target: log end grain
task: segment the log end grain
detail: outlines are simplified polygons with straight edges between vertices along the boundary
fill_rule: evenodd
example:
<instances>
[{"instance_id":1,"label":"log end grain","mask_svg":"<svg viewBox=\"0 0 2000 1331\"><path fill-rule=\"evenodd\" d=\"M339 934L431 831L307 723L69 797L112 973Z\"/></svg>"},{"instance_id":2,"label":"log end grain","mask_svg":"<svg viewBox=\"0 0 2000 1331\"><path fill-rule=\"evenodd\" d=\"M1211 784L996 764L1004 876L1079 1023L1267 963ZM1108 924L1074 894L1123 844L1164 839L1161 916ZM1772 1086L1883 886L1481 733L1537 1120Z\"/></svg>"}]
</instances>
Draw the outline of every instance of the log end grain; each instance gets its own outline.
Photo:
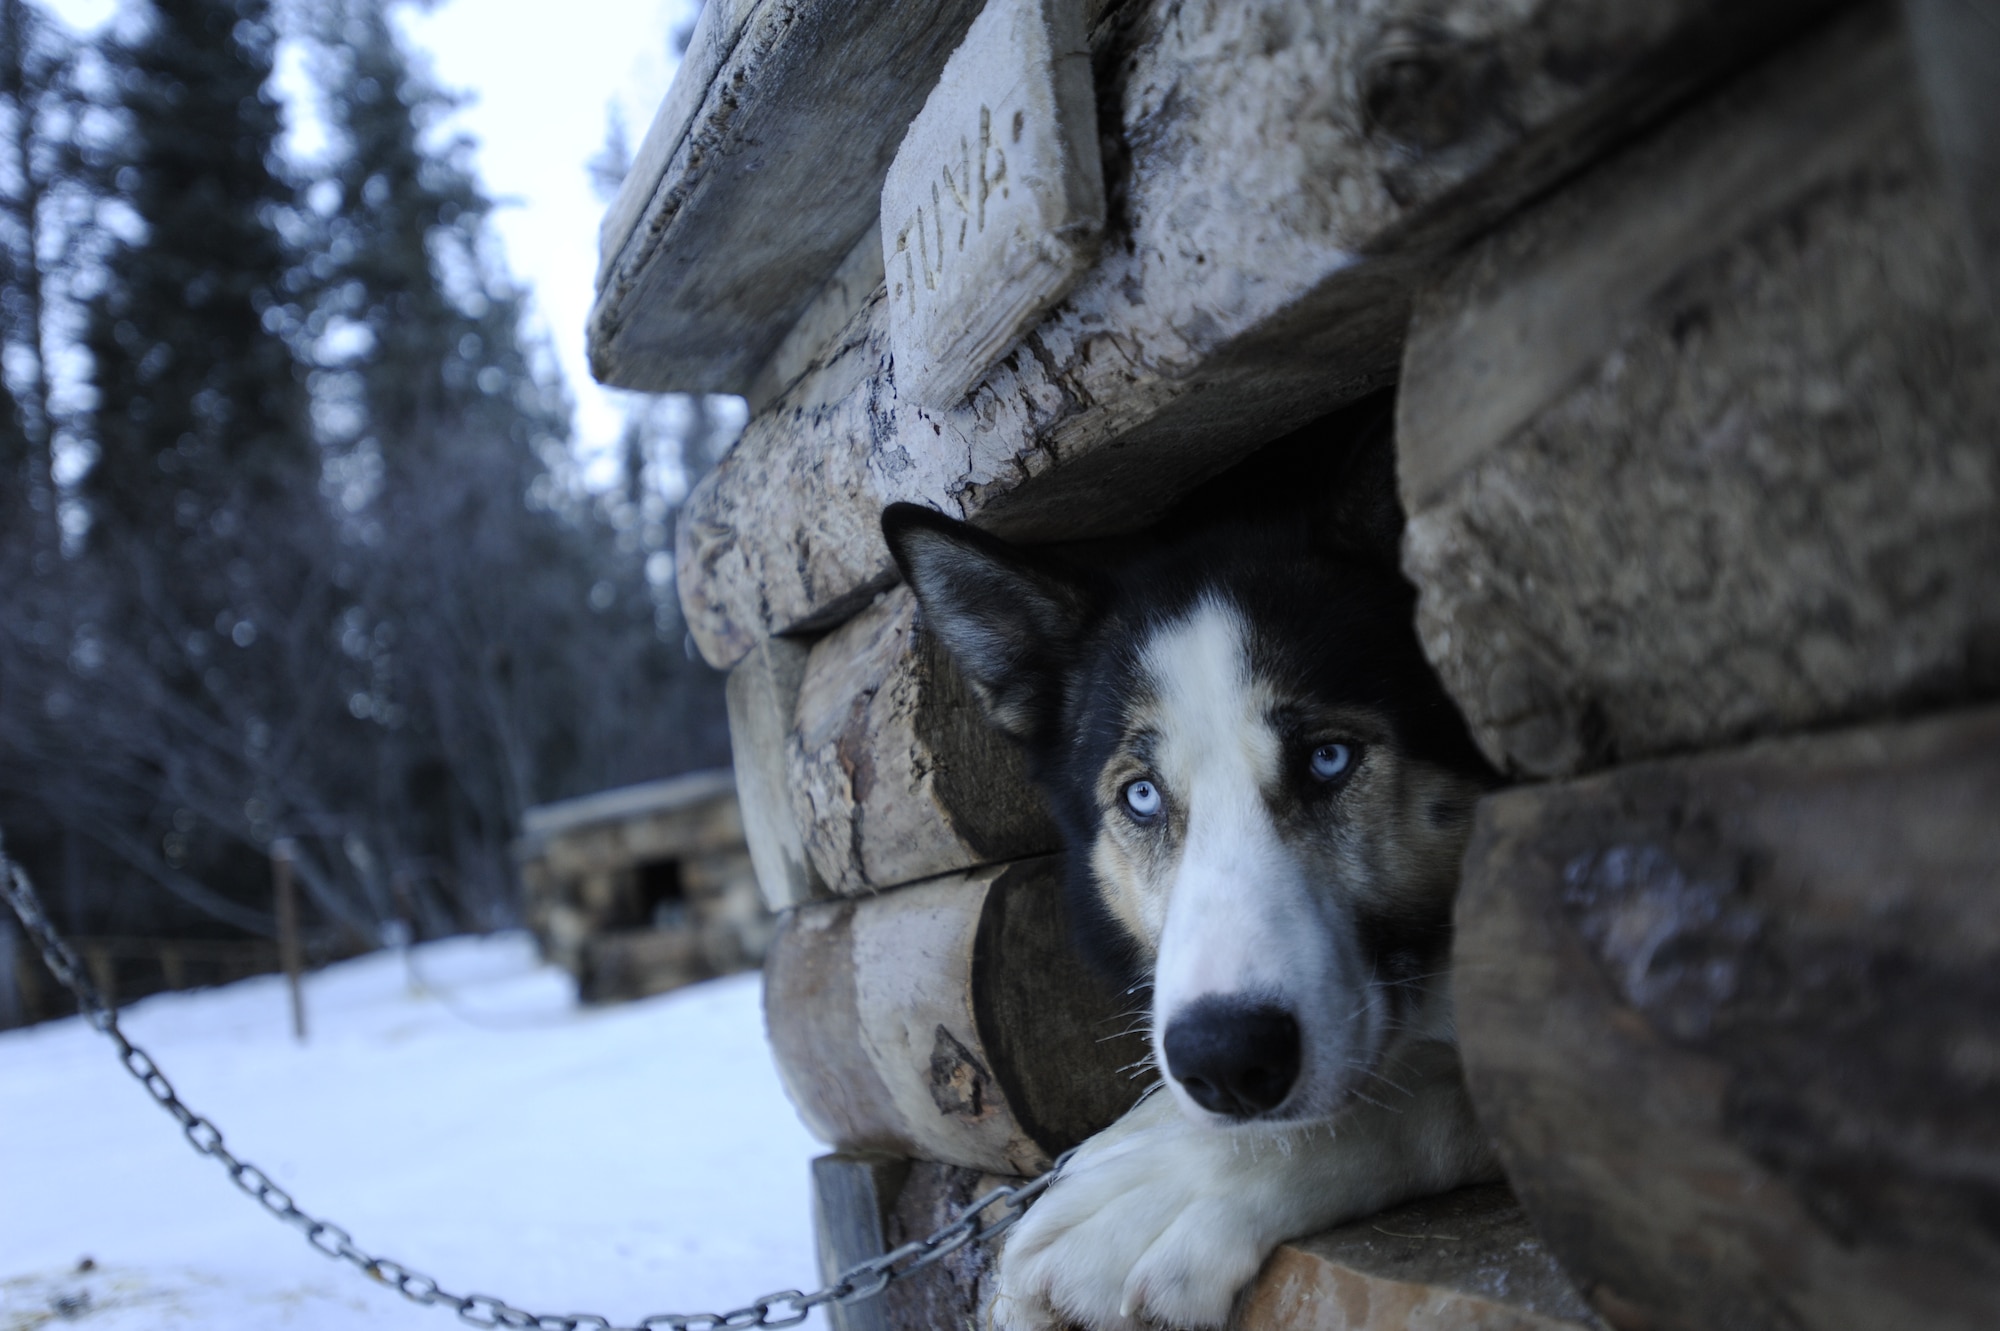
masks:
<instances>
[{"instance_id":1,"label":"log end grain","mask_svg":"<svg viewBox=\"0 0 2000 1331\"><path fill-rule=\"evenodd\" d=\"M1593 779L1506 791L1485 802L1468 856L1455 965L1462 1047L1472 1096L1540 1233L1614 1323L1654 1328L1988 1326L2000 1298L2000 1120L1991 1112L2000 1084L2000 919L1993 907L2000 838L2000 713L1991 709L1623 769Z\"/></svg>"}]
</instances>

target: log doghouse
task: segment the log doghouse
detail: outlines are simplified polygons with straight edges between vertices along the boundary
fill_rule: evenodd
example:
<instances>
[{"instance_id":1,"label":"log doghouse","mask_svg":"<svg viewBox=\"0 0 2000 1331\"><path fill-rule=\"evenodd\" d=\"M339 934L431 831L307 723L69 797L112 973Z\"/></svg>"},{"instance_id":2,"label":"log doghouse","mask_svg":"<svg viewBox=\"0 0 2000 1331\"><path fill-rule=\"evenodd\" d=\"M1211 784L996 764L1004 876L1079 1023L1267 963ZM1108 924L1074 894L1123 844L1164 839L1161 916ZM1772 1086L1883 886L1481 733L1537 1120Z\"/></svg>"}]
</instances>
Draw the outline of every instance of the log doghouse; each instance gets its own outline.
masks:
<instances>
[{"instance_id":1,"label":"log doghouse","mask_svg":"<svg viewBox=\"0 0 2000 1331\"><path fill-rule=\"evenodd\" d=\"M2000 344L1997 340L2000 28L1970 0L1377 0L939 0L708 0L675 83L604 226L590 355L611 385L745 395L749 425L681 512L676 567L691 638L727 686L742 836L777 929L766 970L769 1033L789 1093L832 1152L814 1167L822 1261L829 1273L924 1232L996 1181L1036 1172L1139 1095L1133 1003L1069 952L1060 913L1058 839L1014 752L990 732L896 576L877 525L885 504L913 500L1021 542L1108 550L1228 495L1233 468L1290 465L1268 445L1392 386L1404 548L1425 653L1507 786L1482 803L1458 905L1457 996L1469 1086L1510 1178L1284 1244L1240 1301L1247 1328L1961 1328L2000 1326L2000 840ZM994 1256L975 1245L879 1298L833 1310L843 1328L981 1326Z\"/></svg>"},{"instance_id":2,"label":"log doghouse","mask_svg":"<svg viewBox=\"0 0 2000 1331\"><path fill-rule=\"evenodd\" d=\"M529 922L545 955L576 977L580 999L598 1004L638 998L761 964L776 926L759 893L731 772L699 772L528 809L516 850Z\"/></svg>"}]
</instances>

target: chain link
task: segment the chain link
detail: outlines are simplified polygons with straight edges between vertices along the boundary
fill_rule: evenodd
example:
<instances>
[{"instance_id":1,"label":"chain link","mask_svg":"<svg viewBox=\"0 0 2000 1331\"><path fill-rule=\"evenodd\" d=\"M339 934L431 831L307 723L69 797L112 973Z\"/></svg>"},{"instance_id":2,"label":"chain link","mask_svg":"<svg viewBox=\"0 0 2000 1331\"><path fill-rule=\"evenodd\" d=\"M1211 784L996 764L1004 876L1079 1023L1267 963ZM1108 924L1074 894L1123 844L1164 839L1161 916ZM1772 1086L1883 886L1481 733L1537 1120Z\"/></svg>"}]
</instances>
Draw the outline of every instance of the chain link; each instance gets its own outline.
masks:
<instances>
[{"instance_id":1,"label":"chain link","mask_svg":"<svg viewBox=\"0 0 2000 1331\"><path fill-rule=\"evenodd\" d=\"M1046 1173L1021 1185L997 1187L970 1203L945 1228L849 1267L831 1284L809 1294L793 1289L770 1293L728 1313L654 1314L627 1328L595 1313L534 1314L487 1293L453 1294L429 1276L358 1247L344 1228L308 1214L264 1170L231 1154L217 1125L187 1107L153 1059L123 1034L115 1010L99 992L71 947L54 929L24 871L7 858L0 843L0 889L53 975L74 995L88 1024L111 1039L125 1068L178 1123L194 1150L221 1163L234 1184L280 1221L297 1229L311 1246L329 1258L344 1261L418 1305L449 1308L471 1326L532 1331L732 1331L797 1326L816 1308L829 1303L849 1304L877 1296L893 1282L907 1278L969 1244L987 1241L1008 1229L1055 1179L1074 1151L1064 1153ZM982 1216L997 1205L1001 1213L990 1220Z\"/></svg>"}]
</instances>

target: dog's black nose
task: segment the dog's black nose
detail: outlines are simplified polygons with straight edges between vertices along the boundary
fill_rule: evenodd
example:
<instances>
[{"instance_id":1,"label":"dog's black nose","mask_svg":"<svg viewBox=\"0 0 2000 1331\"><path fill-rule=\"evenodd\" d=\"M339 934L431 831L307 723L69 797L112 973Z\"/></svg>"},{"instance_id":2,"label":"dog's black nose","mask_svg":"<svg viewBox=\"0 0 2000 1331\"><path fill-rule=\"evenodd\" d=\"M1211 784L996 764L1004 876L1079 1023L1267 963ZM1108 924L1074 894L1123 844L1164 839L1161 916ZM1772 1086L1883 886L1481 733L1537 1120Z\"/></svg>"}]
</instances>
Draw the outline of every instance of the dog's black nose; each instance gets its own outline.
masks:
<instances>
[{"instance_id":1,"label":"dog's black nose","mask_svg":"<svg viewBox=\"0 0 2000 1331\"><path fill-rule=\"evenodd\" d=\"M1301 1060L1298 1023L1291 1013L1274 1005L1221 995L1207 995L1182 1010L1170 1020L1163 1043L1168 1070L1197 1104L1213 1113L1246 1119L1273 1109L1284 1100L1296 1080Z\"/></svg>"}]
</instances>

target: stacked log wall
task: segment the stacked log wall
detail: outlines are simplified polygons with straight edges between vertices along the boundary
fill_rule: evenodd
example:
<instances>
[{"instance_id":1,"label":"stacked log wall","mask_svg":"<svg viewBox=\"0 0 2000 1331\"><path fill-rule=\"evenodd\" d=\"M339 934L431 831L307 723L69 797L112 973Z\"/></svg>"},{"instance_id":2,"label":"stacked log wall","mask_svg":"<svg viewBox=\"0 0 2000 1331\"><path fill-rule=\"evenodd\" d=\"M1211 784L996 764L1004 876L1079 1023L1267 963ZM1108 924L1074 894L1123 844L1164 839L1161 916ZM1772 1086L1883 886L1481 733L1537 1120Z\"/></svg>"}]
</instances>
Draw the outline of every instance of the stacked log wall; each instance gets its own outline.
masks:
<instances>
[{"instance_id":1,"label":"stacked log wall","mask_svg":"<svg viewBox=\"0 0 2000 1331\"><path fill-rule=\"evenodd\" d=\"M695 643L729 679L743 826L768 904L786 915L767 973L769 1026L790 1093L836 1154L818 1172L826 1267L927 1232L994 1181L1033 1172L1131 1103L1132 1007L1064 947L1054 831L1011 748L989 731L893 574L876 525L885 503L913 499L1029 542L1133 532L1279 434L1395 380L1406 552L1426 652L1490 758L1525 785L1484 805L1461 904L1461 1010L1474 1095L1524 1197L1444 1198L1281 1248L1238 1312L1241 1327L1854 1326L1961 1323L2000 1287L1989 1233L1992 1144L1978 1115L1999 1044L1977 928L2000 848L1967 832L1991 786L1992 714L1971 709L2000 688L2000 354L1963 187L1935 128L1971 94L1931 98L1896 9L1882 3L1334 5L1283 0L1202 10L1129 0L1090 11L1109 206L1101 258L957 408L898 396L878 232L815 235L829 279L776 314L753 310L763 360L725 367L757 406L746 435L691 499L680 528L681 594ZM992 1257L969 1248L927 1276L838 1315L857 1328L977 1324ZM598 314L608 360L644 363L649 323L614 281ZM789 38L756 6L731 6L726 18L774 52ZM1941 1117L1853 1079L1942 1088ZM627 277L656 262L642 227L622 252ZM1750 1065L1765 1054L1799 1075L1775 1090ZM1862 723L1875 727L1832 739L1770 740ZM660 227L705 226L693 203Z\"/></svg>"},{"instance_id":2,"label":"stacked log wall","mask_svg":"<svg viewBox=\"0 0 2000 1331\"><path fill-rule=\"evenodd\" d=\"M1188 14L1175 5L1130 3L1114 8L1092 37L1112 212L1101 260L956 410L925 409L896 394L886 297L869 300L691 496L677 536L682 602L692 636L711 665L727 669L770 635L809 633L846 621L894 578L877 526L882 507L901 499L929 504L1022 540L1071 539L1134 529L1159 516L1197 484L1283 433L1394 380L1410 293L1439 258L1752 53L1834 7L1806 0L1744 5L1685 0L1639 6L1582 0L1523 8L1481 0L1355 7L1308 0L1264 0Z\"/></svg>"},{"instance_id":3,"label":"stacked log wall","mask_svg":"<svg viewBox=\"0 0 2000 1331\"><path fill-rule=\"evenodd\" d=\"M1994 815L2000 731L1985 701L2000 693L2000 342L1924 111L1922 74L1895 8L1864 4L1478 243L1415 299L1398 421L1410 572L1427 651L1491 759L1529 783L1483 803L1457 913L1460 1034L1473 1097L1541 1234L1613 1325L1653 1328L1987 1327L2000 1303L1994 1098L2000 1005L1990 983L2000 852Z\"/></svg>"},{"instance_id":4,"label":"stacked log wall","mask_svg":"<svg viewBox=\"0 0 2000 1331\"><path fill-rule=\"evenodd\" d=\"M1895 9L1870 4L1477 245L1416 301L1400 402L1401 477L1410 518L1404 565L1422 593L1418 623L1428 652L1492 760L1519 776L1559 777L1613 763L1988 696L2000 690L2000 342L1962 251Z\"/></svg>"}]
</instances>

